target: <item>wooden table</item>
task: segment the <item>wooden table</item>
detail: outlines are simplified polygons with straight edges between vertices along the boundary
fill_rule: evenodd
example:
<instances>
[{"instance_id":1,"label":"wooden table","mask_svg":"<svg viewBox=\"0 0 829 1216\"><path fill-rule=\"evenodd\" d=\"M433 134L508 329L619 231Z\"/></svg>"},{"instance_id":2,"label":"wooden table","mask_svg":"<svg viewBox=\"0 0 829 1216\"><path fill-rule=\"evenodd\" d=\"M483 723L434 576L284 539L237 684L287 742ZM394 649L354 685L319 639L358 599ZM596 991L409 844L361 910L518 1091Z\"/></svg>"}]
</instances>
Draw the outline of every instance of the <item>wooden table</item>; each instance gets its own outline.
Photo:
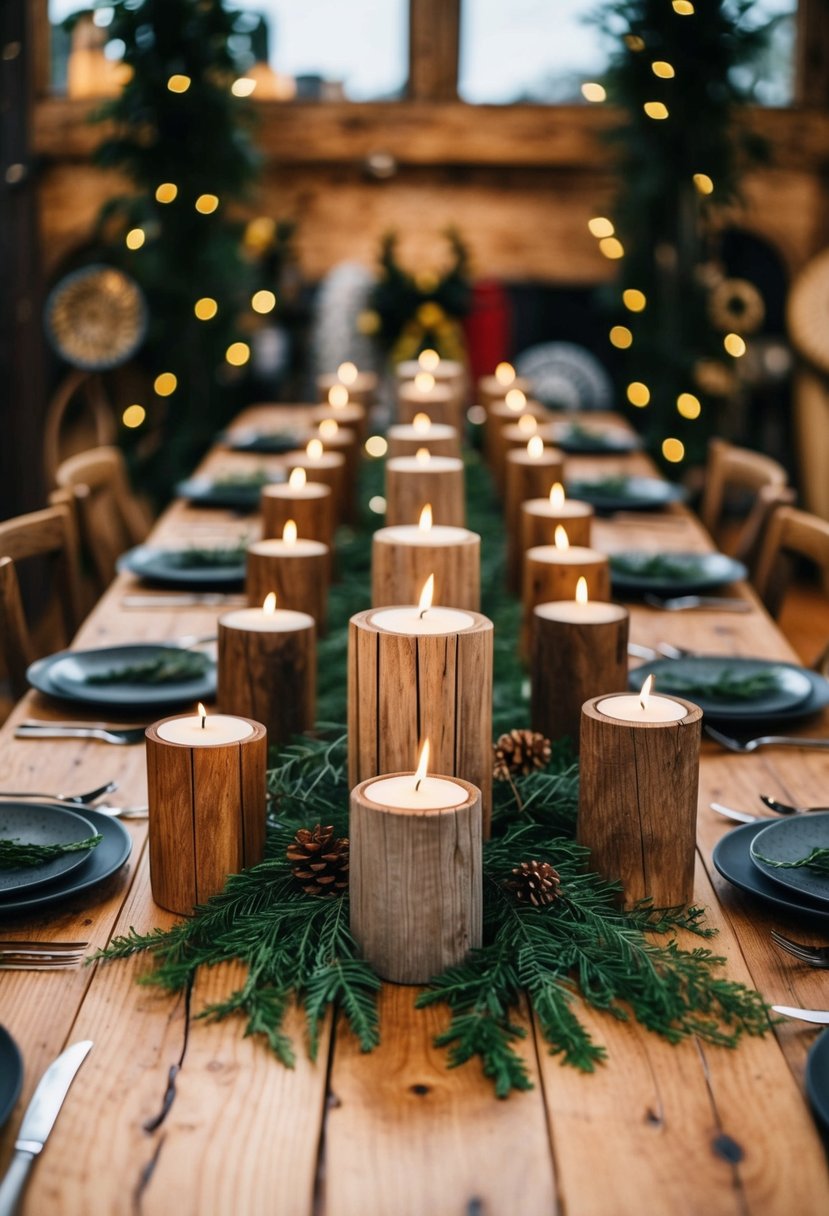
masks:
<instances>
[{"instance_id":1,"label":"wooden table","mask_svg":"<svg viewBox=\"0 0 829 1216\"><path fill-rule=\"evenodd\" d=\"M25 1105L46 1065L71 1041L91 1037L96 1045L77 1077L44 1154L36 1165L23 1207L28 1216L136 1213L151 1216L509 1216L515 1213L748 1216L829 1212L829 1179L821 1143L802 1094L802 1071L815 1031L793 1021L730 1052L693 1041L673 1047L642 1028L584 1009L580 1015L608 1050L608 1064L586 1077L549 1057L526 1009L523 1053L536 1088L498 1102L476 1061L452 1072L431 1040L447 1018L439 1007L415 1012L412 989L386 986L381 997L382 1046L365 1056L343 1025L326 1025L316 1065L305 1057L303 1015L295 1010L288 1022L298 1046L296 1068L288 1072L257 1041L242 1038L239 1021L187 1024L187 1002L135 984L147 961L138 960L65 972L0 974L0 1017L20 1044L26 1067L22 1098L0 1141L0 1169L5 1169ZM706 743L702 757L696 900L706 905L731 977L756 986L770 1003L829 1007L828 973L804 969L770 945L769 931L778 921L720 879L711 865L712 847L730 827L707 808L712 798L760 812L759 791L810 804L829 802L829 754L775 749L737 757ZM86 789L111 776L121 782L117 800L139 802L146 798L143 748L118 748L91 741L34 742L12 739L15 722L23 716L61 716L46 700L31 692L0 732L4 788ZM129 864L102 887L37 918L0 919L1 936L88 941L94 949L133 926L141 932L173 922L150 898L145 824L131 824L135 846ZM661 640L726 654L794 659L793 653L747 587L739 589L753 604L752 614L666 613L633 605L631 640L648 645ZM210 633L217 609L125 609L123 594L140 589L121 575L92 613L76 639L81 647ZM662 514L596 522L597 546L710 549L710 540L687 510L674 508ZM154 539L233 538L249 526L225 512L197 510L176 502L159 521ZM195 1009L238 985L238 969L227 966L200 975L191 999ZM573 475L650 470L644 456L571 459ZM250 464L250 459L214 451L205 465ZM807 729L826 731L827 715Z\"/></svg>"}]
</instances>

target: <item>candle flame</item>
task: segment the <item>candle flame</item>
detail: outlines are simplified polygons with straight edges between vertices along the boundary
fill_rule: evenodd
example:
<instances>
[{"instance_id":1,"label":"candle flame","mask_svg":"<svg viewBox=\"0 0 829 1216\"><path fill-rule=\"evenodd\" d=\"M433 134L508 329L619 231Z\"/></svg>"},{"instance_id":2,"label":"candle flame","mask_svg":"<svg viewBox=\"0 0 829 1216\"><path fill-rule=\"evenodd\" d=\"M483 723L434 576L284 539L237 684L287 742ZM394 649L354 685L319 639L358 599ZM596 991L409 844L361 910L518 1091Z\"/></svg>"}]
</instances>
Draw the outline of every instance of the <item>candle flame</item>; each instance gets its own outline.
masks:
<instances>
[{"instance_id":1,"label":"candle flame","mask_svg":"<svg viewBox=\"0 0 829 1216\"><path fill-rule=\"evenodd\" d=\"M358 369L353 362L347 361L340 364L337 370L337 375L342 385L352 385L356 382L358 375Z\"/></svg>"},{"instance_id":2,"label":"candle flame","mask_svg":"<svg viewBox=\"0 0 829 1216\"><path fill-rule=\"evenodd\" d=\"M433 372L437 367L440 362L440 355L433 349L424 349L418 357L418 363L421 369L426 372Z\"/></svg>"},{"instance_id":3,"label":"candle flame","mask_svg":"<svg viewBox=\"0 0 829 1216\"><path fill-rule=\"evenodd\" d=\"M567 551L570 547L569 537L565 528L560 524L555 527L554 537L555 547L560 551Z\"/></svg>"},{"instance_id":4,"label":"candle flame","mask_svg":"<svg viewBox=\"0 0 829 1216\"><path fill-rule=\"evenodd\" d=\"M291 489L296 490L304 488L306 484L307 478L306 470L302 467L296 467L290 472L288 484Z\"/></svg>"},{"instance_id":5,"label":"candle flame","mask_svg":"<svg viewBox=\"0 0 829 1216\"><path fill-rule=\"evenodd\" d=\"M277 603L277 598L275 592L271 592L266 595L262 610L265 616L271 616L275 614Z\"/></svg>"},{"instance_id":6,"label":"candle flame","mask_svg":"<svg viewBox=\"0 0 829 1216\"><path fill-rule=\"evenodd\" d=\"M318 428L319 434L323 439L329 439L335 436L339 429L339 424L334 418L329 418L321 421Z\"/></svg>"},{"instance_id":7,"label":"candle flame","mask_svg":"<svg viewBox=\"0 0 829 1216\"><path fill-rule=\"evenodd\" d=\"M564 506L565 498L565 493L563 485L556 481L551 488L549 498L550 504L553 509L559 510Z\"/></svg>"},{"instance_id":8,"label":"candle flame","mask_svg":"<svg viewBox=\"0 0 829 1216\"><path fill-rule=\"evenodd\" d=\"M520 389L510 389L505 396L505 402L508 408L512 411L519 414L523 411L526 404L526 396Z\"/></svg>"},{"instance_id":9,"label":"candle flame","mask_svg":"<svg viewBox=\"0 0 829 1216\"><path fill-rule=\"evenodd\" d=\"M495 369L495 378L499 385L505 387L513 383L516 377L515 368L508 362L500 362Z\"/></svg>"},{"instance_id":10,"label":"candle flame","mask_svg":"<svg viewBox=\"0 0 829 1216\"><path fill-rule=\"evenodd\" d=\"M345 406L349 400L349 395L347 387L343 384L335 384L328 390L328 401L331 406L337 408Z\"/></svg>"},{"instance_id":11,"label":"candle flame","mask_svg":"<svg viewBox=\"0 0 829 1216\"><path fill-rule=\"evenodd\" d=\"M421 464L428 464L431 459L431 454L427 448L419 448L416 453L416 460Z\"/></svg>"},{"instance_id":12,"label":"candle flame","mask_svg":"<svg viewBox=\"0 0 829 1216\"><path fill-rule=\"evenodd\" d=\"M575 602L581 605L586 605L588 602L588 589L586 577L582 576L577 581L575 593Z\"/></svg>"},{"instance_id":13,"label":"candle flame","mask_svg":"<svg viewBox=\"0 0 829 1216\"><path fill-rule=\"evenodd\" d=\"M414 384L417 390L424 393L431 392L435 386L435 378L430 372L420 371L414 376Z\"/></svg>"},{"instance_id":14,"label":"candle flame","mask_svg":"<svg viewBox=\"0 0 829 1216\"><path fill-rule=\"evenodd\" d=\"M431 419L427 414L420 412L415 414L412 423L412 427L416 434L422 434L428 432L431 426Z\"/></svg>"},{"instance_id":15,"label":"candle flame","mask_svg":"<svg viewBox=\"0 0 829 1216\"><path fill-rule=\"evenodd\" d=\"M297 523L292 519L288 519L283 528L283 541L293 545L296 542L298 534Z\"/></svg>"},{"instance_id":16,"label":"candle flame","mask_svg":"<svg viewBox=\"0 0 829 1216\"><path fill-rule=\"evenodd\" d=\"M422 531L431 531L433 522L432 504L428 503L424 505L420 514L418 527Z\"/></svg>"},{"instance_id":17,"label":"candle flame","mask_svg":"<svg viewBox=\"0 0 829 1216\"><path fill-rule=\"evenodd\" d=\"M321 440L317 438L312 438L308 443L306 447L306 453L309 459L316 460L320 459L322 457L324 449Z\"/></svg>"},{"instance_id":18,"label":"candle flame","mask_svg":"<svg viewBox=\"0 0 829 1216\"><path fill-rule=\"evenodd\" d=\"M534 435L529 441L527 445L527 454L532 459L538 459L543 455L544 449L543 439L539 435Z\"/></svg>"},{"instance_id":19,"label":"candle flame","mask_svg":"<svg viewBox=\"0 0 829 1216\"><path fill-rule=\"evenodd\" d=\"M418 763L415 775L415 790L418 790L422 781L426 777L430 755L430 744L427 738L422 746Z\"/></svg>"},{"instance_id":20,"label":"candle flame","mask_svg":"<svg viewBox=\"0 0 829 1216\"><path fill-rule=\"evenodd\" d=\"M647 710L649 698L653 687L654 678L651 673L645 680L640 692L640 704L643 711Z\"/></svg>"},{"instance_id":21,"label":"candle flame","mask_svg":"<svg viewBox=\"0 0 829 1216\"><path fill-rule=\"evenodd\" d=\"M535 434L538 428L538 424L536 419L533 415L523 414L518 418L517 426L522 433L530 435Z\"/></svg>"},{"instance_id":22,"label":"candle flame","mask_svg":"<svg viewBox=\"0 0 829 1216\"><path fill-rule=\"evenodd\" d=\"M206 709L202 702L198 702L197 712L200 719L200 723L201 729L205 729L207 713Z\"/></svg>"},{"instance_id":23,"label":"candle flame","mask_svg":"<svg viewBox=\"0 0 829 1216\"><path fill-rule=\"evenodd\" d=\"M425 615L426 611L432 607L434 591L434 574L430 574L425 583L421 592L418 605L420 619Z\"/></svg>"}]
</instances>

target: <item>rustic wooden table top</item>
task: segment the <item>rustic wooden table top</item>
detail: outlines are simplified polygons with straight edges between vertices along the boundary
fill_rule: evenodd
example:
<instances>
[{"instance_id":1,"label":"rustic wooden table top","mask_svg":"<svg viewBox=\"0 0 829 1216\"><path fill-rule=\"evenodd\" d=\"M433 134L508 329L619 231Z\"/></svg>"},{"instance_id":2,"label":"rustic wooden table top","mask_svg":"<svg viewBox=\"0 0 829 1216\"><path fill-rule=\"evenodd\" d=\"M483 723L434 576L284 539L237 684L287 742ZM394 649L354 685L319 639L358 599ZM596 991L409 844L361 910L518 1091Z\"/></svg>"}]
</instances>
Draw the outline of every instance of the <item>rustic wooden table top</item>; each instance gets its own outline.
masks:
<instances>
[{"instance_id":1,"label":"rustic wooden table top","mask_svg":"<svg viewBox=\"0 0 829 1216\"><path fill-rule=\"evenodd\" d=\"M234 1022L187 1024L188 1003L134 983L146 959L61 972L9 972L0 977L0 1018L20 1045L26 1066L22 1096L0 1139L0 1171L5 1170L26 1103L47 1064L70 1042L89 1037L96 1044L72 1087L44 1154L35 1166L22 1209L28 1216L139 1213L146 1216L510 1216L514 1213L748 1216L829 1212L829 1177L821 1142L803 1096L801 1074L816 1030L792 1021L731 1051L690 1041L674 1047L640 1027L583 1009L580 1016L608 1048L608 1064L587 1077L549 1057L526 1009L523 1053L536 1088L498 1102L475 1062L450 1072L431 1041L446 1019L440 1007L415 1011L413 989L385 985L381 999L382 1045L366 1056L344 1027L327 1024L316 1064L299 1048L295 1069L286 1070ZM804 805L829 802L829 753L775 750L735 757L706 742L701 763L696 897L720 931L714 948L727 958L729 976L757 987L769 1003L829 1007L829 978L777 952L768 938L778 919L720 879L711 863L712 848L730 827L707 807L713 798L759 812L761 791ZM81 740L14 740L14 724L23 717L60 718L61 710L30 692L0 732L0 762L4 788L83 789L116 777L123 804L146 800L144 750ZM135 844L129 864L102 886L40 915L0 919L1 937L88 941L96 949L133 926L141 933L174 922L150 897L145 823L128 823ZM716 653L794 659L793 652L747 587L740 588L754 609L743 615L712 611L674 615L633 604L630 639L643 645L663 641ZM221 608L127 609L124 594L141 589L130 576L119 577L79 631L77 647L208 634ZM661 513L596 521L595 544L610 551L637 547L708 550L712 543L689 511L677 506ZM251 533L250 521L176 502L160 519L153 539L199 542ZM651 470L645 456L570 458L571 475ZM191 1001L198 1007L239 985L238 968L224 966L200 975ZM250 466L250 458L215 449L204 467ZM304 1017L294 1010L287 1028L301 1042ZM829 714L796 730L825 734Z\"/></svg>"}]
</instances>

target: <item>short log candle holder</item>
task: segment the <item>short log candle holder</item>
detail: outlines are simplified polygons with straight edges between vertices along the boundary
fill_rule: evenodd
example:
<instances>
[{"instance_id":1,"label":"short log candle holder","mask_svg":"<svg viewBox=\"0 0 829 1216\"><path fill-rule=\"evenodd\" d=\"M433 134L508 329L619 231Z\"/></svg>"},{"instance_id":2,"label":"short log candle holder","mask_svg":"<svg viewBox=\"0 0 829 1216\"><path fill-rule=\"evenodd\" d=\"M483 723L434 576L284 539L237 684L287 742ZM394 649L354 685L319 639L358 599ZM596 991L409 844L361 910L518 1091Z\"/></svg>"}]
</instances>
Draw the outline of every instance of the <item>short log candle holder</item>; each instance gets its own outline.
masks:
<instances>
[{"instance_id":1,"label":"short log candle holder","mask_svg":"<svg viewBox=\"0 0 829 1216\"><path fill-rule=\"evenodd\" d=\"M426 504L417 525L402 525L380 529L374 533L372 547L372 605L376 607L416 602L429 575L434 575L437 599L445 606L476 611L480 610L480 535L462 528L432 525L431 507Z\"/></svg>"},{"instance_id":2,"label":"short log candle holder","mask_svg":"<svg viewBox=\"0 0 829 1216\"><path fill-rule=\"evenodd\" d=\"M335 525L343 520L347 512L347 491L345 469L345 458L340 452L326 451L320 438L313 438L307 442L305 450L297 450L287 453L285 457L285 465L292 470L296 468L304 469L307 481L327 485L331 491Z\"/></svg>"},{"instance_id":3,"label":"short log candle holder","mask_svg":"<svg viewBox=\"0 0 829 1216\"><path fill-rule=\"evenodd\" d=\"M520 524L520 511L522 503L530 499L547 496L555 482L562 483L564 479L564 455L559 449L546 447L539 436L532 436L524 449L517 449L506 453L504 513L507 536L517 535Z\"/></svg>"},{"instance_id":4,"label":"short log candle holder","mask_svg":"<svg viewBox=\"0 0 829 1216\"><path fill-rule=\"evenodd\" d=\"M520 504L518 526L509 532L507 538L508 582L511 589L517 591L522 587L524 554L529 548L554 544L556 526L564 525L571 545L590 547L594 509L590 504L566 498L561 482L555 482L546 497L532 498Z\"/></svg>"},{"instance_id":5,"label":"short log candle holder","mask_svg":"<svg viewBox=\"0 0 829 1216\"><path fill-rule=\"evenodd\" d=\"M337 421L338 425L353 430L361 443L365 439L367 428L367 407L357 402L349 400L348 390L341 385L331 389L327 401L315 407L309 413L309 419L316 426L327 420Z\"/></svg>"},{"instance_id":6,"label":"short log candle holder","mask_svg":"<svg viewBox=\"0 0 829 1216\"><path fill-rule=\"evenodd\" d=\"M493 622L480 614L442 607L424 609L414 604L367 610L351 618L349 627L348 687L349 783L352 788L371 777L406 769L422 738L430 738L433 769L472 783L481 790L484 834L488 836L492 801L492 702Z\"/></svg>"},{"instance_id":7,"label":"short log candle holder","mask_svg":"<svg viewBox=\"0 0 829 1216\"><path fill-rule=\"evenodd\" d=\"M266 486L262 491L261 504L263 535L265 539L282 537L287 523L294 520L299 536L324 543L329 549L329 578L331 573L334 526L331 487L308 480L305 468L296 468L291 471L287 483Z\"/></svg>"},{"instance_id":8,"label":"short log candle holder","mask_svg":"<svg viewBox=\"0 0 829 1216\"><path fill-rule=\"evenodd\" d=\"M488 406L484 429L484 448L487 459L490 465L497 459L502 430L504 426L517 423L520 417L529 415L536 418L539 423L543 423L548 417L548 412L540 402L529 398L519 389L509 389L503 399L494 401Z\"/></svg>"},{"instance_id":9,"label":"short log candle holder","mask_svg":"<svg viewBox=\"0 0 829 1216\"><path fill-rule=\"evenodd\" d=\"M456 360L441 358L435 350L423 350L416 360L405 360L398 363L396 370L398 385L416 381L418 376L431 375L436 384L449 388L457 399L459 406L463 406L466 393L467 378L464 365Z\"/></svg>"},{"instance_id":10,"label":"short log candle holder","mask_svg":"<svg viewBox=\"0 0 829 1216\"><path fill-rule=\"evenodd\" d=\"M292 736L313 728L315 719L316 657L316 628L314 618L306 613L276 608L276 597L270 594L262 607L237 610L220 617L218 623L218 657L217 704L223 712L249 715L265 723L271 744L285 742Z\"/></svg>"},{"instance_id":11,"label":"short log candle holder","mask_svg":"<svg viewBox=\"0 0 829 1216\"><path fill-rule=\"evenodd\" d=\"M471 950L482 945L482 855L481 792L471 784L454 778L401 773L363 781L350 794L350 835L349 898L351 930L363 956L383 979L404 984L423 984L449 966L460 964Z\"/></svg>"},{"instance_id":12,"label":"short log candle holder","mask_svg":"<svg viewBox=\"0 0 829 1216\"><path fill-rule=\"evenodd\" d=\"M528 659L533 611L538 604L575 599L580 578L585 578L589 599L603 602L610 600L611 586L609 558L595 549L579 546L571 546L565 530L560 526L556 535L556 544L531 548L524 555L522 598L524 613L520 650L523 657Z\"/></svg>"},{"instance_id":13,"label":"short log candle holder","mask_svg":"<svg viewBox=\"0 0 829 1216\"><path fill-rule=\"evenodd\" d=\"M415 456L418 450L425 448L433 455L457 457L461 454L459 434L455 427L444 424L433 423L425 412L414 415L412 424L395 424L389 428L386 436L388 444L387 454L389 458L404 456Z\"/></svg>"},{"instance_id":14,"label":"short log candle holder","mask_svg":"<svg viewBox=\"0 0 829 1216\"><path fill-rule=\"evenodd\" d=\"M148 727L145 733L148 784L150 877L153 897L157 904L178 915L188 915L197 905L222 890L229 875L262 860L264 854L266 798L267 733L260 722L218 714L207 716L202 712L196 715L166 718Z\"/></svg>"},{"instance_id":15,"label":"short log candle holder","mask_svg":"<svg viewBox=\"0 0 829 1216\"><path fill-rule=\"evenodd\" d=\"M397 414L399 423L412 423L415 416L420 413L427 413L433 422L454 427L459 430L462 423L463 409L459 398L451 386L436 383L430 373L421 373L415 381L402 383L398 386L398 407ZM426 384L426 380L431 381L431 385Z\"/></svg>"},{"instance_id":16,"label":"short log candle holder","mask_svg":"<svg viewBox=\"0 0 829 1216\"><path fill-rule=\"evenodd\" d=\"M328 546L319 541L298 537L295 521L287 520L281 539L268 539L253 543L247 548L246 591L251 606L260 606L270 592L275 593L278 604L283 608L308 614L314 619L320 632L324 632L326 623L330 554Z\"/></svg>"},{"instance_id":17,"label":"short log candle holder","mask_svg":"<svg viewBox=\"0 0 829 1216\"><path fill-rule=\"evenodd\" d=\"M376 373L369 371L360 371L353 363L347 362L340 365L335 373L323 373L316 378L320 402L331 402L331 391L334 390L334 402L350 401L367 408L373 404L377 390L378 380ZM343 389L347 395L343 399Z\"/></svg>"},{"instance_id":18,"label":"short log candle holder","mask_svg":"<svg viewBox=\"0 0 829 1216\"><path fill-rule=\"evenodd\" d=\"M312 438L317 438L322 442L324 450L341 454L344 459L343 484L344 518L346 522L353 523L356 517L356 492L360 466L361 450L356 431L340 425L333 417L320 421Z\"/></svg>"},{"instance_id":19,"label":"short log candle holder","mask_svg":"<svg viewBox=\"0 0 829 1216\"><path fill-rule=\"evenodd\" d=\"M386 521L388 525L411 524L418 520L424 504L431 503L434 524L463 527L465 522L464 479L463 463L459 458L434 456L422 448L420 453L414 457L397 457L386 462Z\"/></svg>"},{"instance_id":20,"label":"short log candle holder","mask_svg":"<svg viewBox=\"0 0 829 1216\"><path fill-rule=\"evenodd\" d=\"M499 364L496 368L494 374L480 377L478 381L478 400L483 406L487 407L492 403L503 400L507 392L513 389L518 390L529 396L532 390L532 384L526 379L517 375L511 364L505 362Z\"/></svg>"},{"instance_id":21,"label":"short log candle holder","mask_svg":"<svg viewBox=\"0 0 829 1216\"><path fill-rule=\"evenodd\" d=\"M577 840L591 850L591 866L604 877L621 881L626 907L648 897L656 907L676 907L692 901L702 710L679 697L649 696L645 688L641 694L594 697L584 705L581 718L580 791Z\"/></svg>"},{"instance_id":22,"label":"short log candle holder","mask_svg":"<svg viewBox=\"0 0 829 1216\"><path fill-rule=\"evenodd\" d=\"M627 686L627 647L629 632L629 613L623 606L587 600L587 581L580 579L575 600L538 604L533 611L530 672L531 676L531 722L534 729L553 741L567 735L577 751L579 746L582 703L599 694L625 690Z\"/></svg>"}]
</instances>

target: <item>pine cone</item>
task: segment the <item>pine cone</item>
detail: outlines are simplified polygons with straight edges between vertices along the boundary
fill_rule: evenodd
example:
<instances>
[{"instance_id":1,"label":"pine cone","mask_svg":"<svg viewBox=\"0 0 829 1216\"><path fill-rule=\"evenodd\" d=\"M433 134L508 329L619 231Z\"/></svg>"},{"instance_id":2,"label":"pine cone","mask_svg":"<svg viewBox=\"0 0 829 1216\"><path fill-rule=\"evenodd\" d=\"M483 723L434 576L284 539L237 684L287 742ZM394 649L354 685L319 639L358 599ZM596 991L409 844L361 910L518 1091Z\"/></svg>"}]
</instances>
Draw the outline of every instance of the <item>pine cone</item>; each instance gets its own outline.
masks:
<instances>
[{"instance_id":1,"label":"pine cone","mask_svg":"<svg viewBox=\"0 0 829 1216\"><path fill-rule=\"evenodd\" d=\"M528 903L536 907L542 907L550 905L560 896L561 882L559 874L551 864L544 861L532 860L522 862L511 870L513 878L506 880L504 885L512 892L519 903Z\"/></svg>"},{"instance_id":2,"label":"pine cone","mask_svg":"<svg viewBox=\"0 0 829 1216\"><path fill-rule=\"evenodd\" d=\"M528 774L534 770L543 768L548 764L551 757L551 742L540 733L524 729L515 729L500 736L494 744L494 766L493 775L496 780L506 780L511 776Z\"/></svg>"},{"instance_id":3,"label":"pine cone","mask_svg":"<svg viewBox=\"0 0 829 1216\"><path fill-rule=\"evenodd\" d=\"M318 824L314 829L300 828L296 833L294 840L287 848L286 855L291 864L292 874L302 887L306 894L316 896L335 896L348 888L349 852L349 838L335 838L332 826L323 827Z\"/></svg>"}]
</instances>

